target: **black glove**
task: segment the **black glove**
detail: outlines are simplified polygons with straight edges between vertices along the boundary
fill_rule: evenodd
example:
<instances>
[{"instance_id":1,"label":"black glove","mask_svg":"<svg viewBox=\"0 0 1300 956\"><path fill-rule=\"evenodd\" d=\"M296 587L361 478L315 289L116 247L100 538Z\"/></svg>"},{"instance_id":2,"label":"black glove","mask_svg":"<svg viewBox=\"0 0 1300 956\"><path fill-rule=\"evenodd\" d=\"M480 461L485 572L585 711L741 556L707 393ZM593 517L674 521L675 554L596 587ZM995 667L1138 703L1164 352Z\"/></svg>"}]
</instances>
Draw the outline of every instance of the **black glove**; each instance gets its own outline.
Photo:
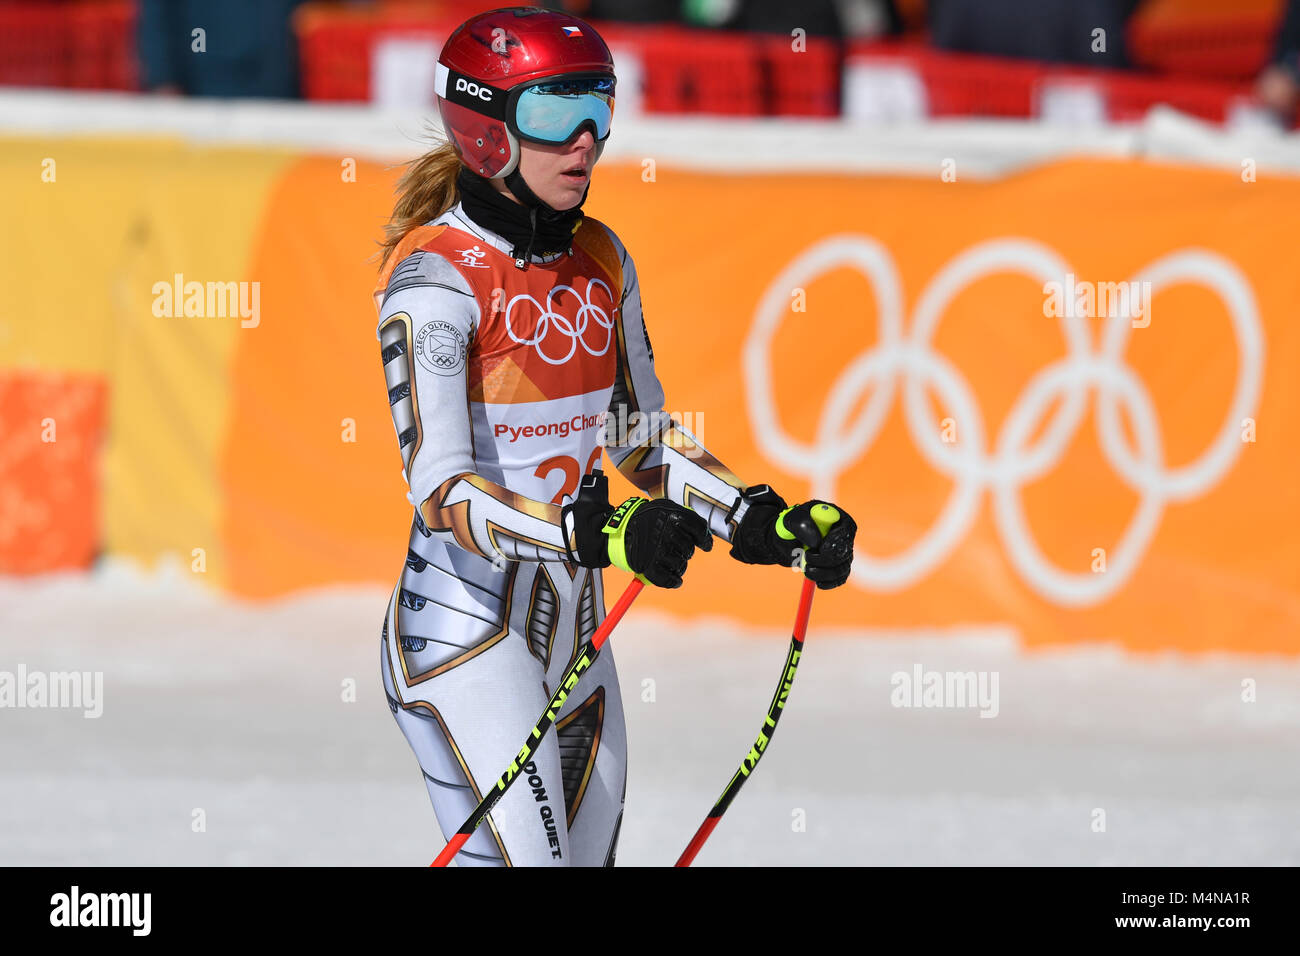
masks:
<instances>
[{"instance_id":1,"label":"black glove","mask_svg":"<svg viewBox=\"0 0 1300 956\"><path fill-rule=\"evenodd\" d=\"M709 552L713 545L712 535L706 520L691 510L665 498L649 499L635 497L627 500L611 515L603 529L609 540L608 548L612 563L658 587L677 588L683 584L682 577L696 547Z\"/></svg>"},{"instance_id":2,"label":"black glove","mask_svg":"<svg viewBox=\"0 0 1300 956\"><path fill-rule=\"evenodd\" d=\"M607 548L607 537L601 530L614 509L608 500L608 479L599 468L581 478L576 499L561 510L561 521L570 560L581 567L594 568L608 567L611 563Z\"/></svg>"},{"instance_id":3,"label":"black glove","mask_svg":"<svg viewBox=\"0 0 1300 956\"><path fill-rule=\"evenodd\" d=\"M608 480L599 469L582 478L575 501L562 509L562 522L570 559L579 566L597 568L613 565L635 574L647 583L666 588L680 588L687 564L697 546L706 551L713 549L713 540L707 522L694 512L666 499L630 498L616 509L608 503Z\"/></svg>"},{"instance_id":4,"label":"black glove","mask_svg":"<svg viewBox=\"0 0 1300 956\"><path fill-rule=\"evenodd\" d=\"M832 589L847 582L851 570L856 524L846 510L832 505L840 516L823 536L812 515L813 506L830 504L816 499L788 508L783 498L766 484L743 489L741 497L749 506L733 536L731 556L748 564L778 564L793 566L798 562L801 549L805 576L816 583L819 589ZM783 537L778 530L778 521L793 538Z\"/></svg>"}]
</instances>

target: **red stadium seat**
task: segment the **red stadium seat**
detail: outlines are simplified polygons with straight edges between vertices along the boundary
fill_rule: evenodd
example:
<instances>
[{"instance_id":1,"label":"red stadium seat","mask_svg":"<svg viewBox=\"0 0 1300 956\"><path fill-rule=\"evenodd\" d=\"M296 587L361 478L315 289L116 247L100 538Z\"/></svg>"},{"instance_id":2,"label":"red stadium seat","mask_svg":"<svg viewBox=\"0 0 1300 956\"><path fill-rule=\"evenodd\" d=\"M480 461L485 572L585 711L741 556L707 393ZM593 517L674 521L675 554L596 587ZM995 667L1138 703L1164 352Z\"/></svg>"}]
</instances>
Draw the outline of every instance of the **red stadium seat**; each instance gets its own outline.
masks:
<instances>
[{"instance_id":1,"label":"red stadium seat","mask_svg":"<svg viewBox=\"0 0 1300 956\"><path fill-rule=\"evenodd\" d=\"M133 90L139 88L135 34L136 4L131 0L98 0L55 4L25 0L0 0L0 84L20 86Z\"/></svg>"},{"instance_id":2,"label":"red stadium seat","mask_svg":"<svg viewBox=\"0 0 1300 956\"><path fill-rule=\"evenodd\" d=\"M1258 10L1234 8L1234 4L1227 4L1218 12L1182 16L1146 14L1141 8L1130 23L1127 38L1130 58L1135 65L1153 71L1207 79L1249 80L1256 76L1266 63L1271 52L1274 35L1279 25L1280 5L1274 1L1269 8Z\"/></svg>"},{"instance_id":3,"label":"red stadium seat","mask_svg":"<svg viewBox=\"0 0 1300 956\"><path fill-rule=\"evenodd\" d=\"M790 37L775 35L755 38L758 48L762 50L768 71L770 95L768 100L769 112L777 115L831 117L839 114L841 64L837 44L829 39L817 37L807 37L803 50L795 51Z\"/></svg>"}]
</instances>

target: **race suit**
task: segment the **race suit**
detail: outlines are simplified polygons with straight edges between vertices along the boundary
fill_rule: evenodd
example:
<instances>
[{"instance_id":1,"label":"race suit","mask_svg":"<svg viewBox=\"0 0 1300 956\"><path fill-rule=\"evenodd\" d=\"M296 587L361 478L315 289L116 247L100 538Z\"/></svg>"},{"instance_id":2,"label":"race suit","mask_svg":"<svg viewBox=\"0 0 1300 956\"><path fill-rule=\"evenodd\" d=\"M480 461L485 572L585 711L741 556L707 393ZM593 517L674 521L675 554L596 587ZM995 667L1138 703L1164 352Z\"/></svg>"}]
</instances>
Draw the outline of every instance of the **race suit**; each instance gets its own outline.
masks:
<instances>
[{"instance_id":1,"label":"race suit","mask_svg":"<svg viewBox=\"0 0 1300 956\"><path fill-rule=\"evenodd\" d=\"M602 446L616 467L649 497L666 496L705 517L714 535L728 543L746 507L738 493L744 484L704 449L687 429L663 414L664 394L655 372L634 263L616 234L594 219L584 217L567 252L531 257L527 268L518 268L508 240L472 221L459 204L403 238L383 270L375 292L380 345L390 405L414 513L404 568L388 605L381 636L381 669L389 706L417 758L444 838L450 838L509 764L544 710L560 676L606 614L602 575L570 558L577 543L560 519L582 476L600 466ZM607 644L567 701L524 773L457 855L457 865L613 865L627 779L624 717L612 650Z\"/></svg>"}]
</instances>

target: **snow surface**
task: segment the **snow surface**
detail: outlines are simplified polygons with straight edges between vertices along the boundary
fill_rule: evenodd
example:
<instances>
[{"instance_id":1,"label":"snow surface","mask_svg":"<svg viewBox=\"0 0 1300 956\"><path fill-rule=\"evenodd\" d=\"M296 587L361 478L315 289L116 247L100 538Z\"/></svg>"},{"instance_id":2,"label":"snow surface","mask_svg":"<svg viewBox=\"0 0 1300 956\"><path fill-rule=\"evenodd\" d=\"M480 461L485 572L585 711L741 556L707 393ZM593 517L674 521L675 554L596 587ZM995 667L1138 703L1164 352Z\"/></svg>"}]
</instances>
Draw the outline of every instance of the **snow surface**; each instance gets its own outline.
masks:
<instances>
[{"instance_id":1,"label":"snow surface","mask_svg":"<svg viewBox=\"0 0 1300 956\"><path fill-rule=\"evenodd\" d=\"M702 851L696 865L941 864L1300 865L1300 662L1284 658L1133 656L1105 646L1025 653L1009 626L920 633L819 629L815 604L808 642L784 718L761 764ZM0 708L0 864L423 865L442 847L417 765L383 700L376 649L388 589L373 587L312 592L274 603L247 604L211 593L173 567L147 573L112 562L93 574L0 579L0 671L104 671L104 711L98 720L74 710ZM612 637L627 713L631 765L619 865L671 865L753 742L785 657L789 621L757 633L723 620L680 621L634 609ZM899 708L891 704L891 674L924 669L998 673L999 715L982 719L976 710ZM1241 701L1246 678L1256 681L1257 701ZM206 814L206 832L190 828L195 807ZM1105 832L1093 832L1094 808L1105 810ZM355 680L356 702L341 699L348 678Z\"/></svg>"}]
</instances>

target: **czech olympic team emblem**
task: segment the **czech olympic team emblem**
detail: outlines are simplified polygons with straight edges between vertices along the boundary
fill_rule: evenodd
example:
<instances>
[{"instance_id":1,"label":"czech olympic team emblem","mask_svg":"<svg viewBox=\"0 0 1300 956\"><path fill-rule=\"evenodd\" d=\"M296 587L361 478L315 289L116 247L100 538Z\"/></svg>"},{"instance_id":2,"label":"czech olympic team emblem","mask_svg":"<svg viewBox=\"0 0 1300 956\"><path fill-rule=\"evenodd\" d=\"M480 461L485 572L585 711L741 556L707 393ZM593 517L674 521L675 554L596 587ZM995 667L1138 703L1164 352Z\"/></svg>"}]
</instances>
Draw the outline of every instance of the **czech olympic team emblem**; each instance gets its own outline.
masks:
<instances>
[{"instance_id":1,"label":"czech olympic team emblem","mask_svg":"<svg viewBox=\"0 0 1300 956\"><path fill-rule=\"evenodd\" d=\"M460 330L446 321L435 320L424 325L416 336L414 343L414 350L419 363L436 374L447 376L456 374L464 367L466 358L466 341Z\"/></svg>"}]
</instances>

